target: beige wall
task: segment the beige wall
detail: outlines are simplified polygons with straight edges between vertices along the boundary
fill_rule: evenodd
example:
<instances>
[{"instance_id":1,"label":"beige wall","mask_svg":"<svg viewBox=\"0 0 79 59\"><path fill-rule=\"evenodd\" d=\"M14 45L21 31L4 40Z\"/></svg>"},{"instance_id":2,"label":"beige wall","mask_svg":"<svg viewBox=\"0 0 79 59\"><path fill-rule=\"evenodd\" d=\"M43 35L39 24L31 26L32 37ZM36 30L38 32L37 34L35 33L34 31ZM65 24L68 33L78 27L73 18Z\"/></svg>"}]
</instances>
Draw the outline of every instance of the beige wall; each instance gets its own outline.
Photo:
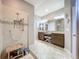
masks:
<instances>
[{"instance_id":1,"label":"beige wall","mask_svg":"<svg viewBox=\"0 0 79 59\"><path fill-rule=\"evenodd\" d=\"M2 10L3 8L3 16L2 14L3 18L2 20L7 21L14 22L12 21L16 19L16 14L17 12L20 13L19 19L20 18L24 18L24 23L28 24L29 25L24 27L24 31L19 30L18 28L14 28L14 25L2 24L2 28L3 42L2 41L3 45L3 48L7 48L6 47L17 42L24 44L26 46L27 46L27 42L29 38L29 44L33 44L34 38L33 34L34 36L34 28L33 30L34 26L33 21L35 20L33 19L34 13L34 7L30 4L22 0L3 0L2 2L3 6ZM11 32L8 31L12 30L11 31Z\"/></svg>"},{"instance_id":2,"label":"beige wall","mask_svg":"<svg viewBox=\"0 0 79 59\"><path fill-rule=\"evenodd\" d=\"M1 53L3 48L2 43L2 38L3 40L2 35L2 24L0 22L0 55ZM2 7L1 0L0 1L0 19L2 19Z\"/></svg>"},{"instance_id":3,"label":"beige wall","mask_svg":"<svg viewBox=\"0 0 79 59\"><path fill-rule=\"evenodd\" d=\"M71 40L72 42L71 37L71 30L72 32L71 27L71 21L72 23L71 18L71 0L65 0L65 16L66 14L67 18L65 18L65 47L67 50L67 51L71 52L71 45L72 47Z\"/></svg>"}]
</instances>

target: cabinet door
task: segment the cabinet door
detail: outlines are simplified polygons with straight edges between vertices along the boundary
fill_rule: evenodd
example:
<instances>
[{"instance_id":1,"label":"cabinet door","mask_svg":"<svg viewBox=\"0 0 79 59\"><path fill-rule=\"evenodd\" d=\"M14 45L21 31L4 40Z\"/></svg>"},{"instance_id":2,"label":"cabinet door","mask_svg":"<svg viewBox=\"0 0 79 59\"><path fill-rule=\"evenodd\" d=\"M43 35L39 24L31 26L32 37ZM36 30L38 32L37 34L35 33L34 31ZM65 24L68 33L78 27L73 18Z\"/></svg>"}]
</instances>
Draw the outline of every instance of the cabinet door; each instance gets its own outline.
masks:
<instances>
[{"instance_id":1,"label":"cabinet door","mask_svg":"<svg viewBox=\"0 0 79 59\"><path fill-rule=\"evenodd\" d=\"M53 32L52 37L52 44L54 44L61 47L64 47L64 34L54 34Z\"/></svg>"},{"instance_id":2,"label":"cabinet door","mask_svg":"<svg viewBox=\"0 0 79 59\"><path fill-rule=\"evenodd\" d=\"M42 32L38 32L38 39L40 40L44 40L42 41L46 40L44 38L44 33Z\"/></svg>"}]
</instances>

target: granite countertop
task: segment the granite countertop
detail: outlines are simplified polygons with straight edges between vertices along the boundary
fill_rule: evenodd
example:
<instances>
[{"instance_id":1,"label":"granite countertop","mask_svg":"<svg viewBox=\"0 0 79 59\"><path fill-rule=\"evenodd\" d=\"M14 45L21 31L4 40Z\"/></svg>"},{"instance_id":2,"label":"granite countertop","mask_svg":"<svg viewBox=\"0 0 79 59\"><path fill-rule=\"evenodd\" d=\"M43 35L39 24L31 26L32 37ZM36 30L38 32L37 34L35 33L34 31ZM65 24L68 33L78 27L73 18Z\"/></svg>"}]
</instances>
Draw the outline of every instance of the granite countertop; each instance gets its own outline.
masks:
<instances>
[{"instance_id":1,"label":"granite countertop","mask_svg":"<svg viewBox=\"0 0 79 59\"><path fill-rule=\"evenodd\" d=\"M56 31L48 31L43 33L50 34L55 33L64 34L64 32Z\"/></svg>"}]
</instances>

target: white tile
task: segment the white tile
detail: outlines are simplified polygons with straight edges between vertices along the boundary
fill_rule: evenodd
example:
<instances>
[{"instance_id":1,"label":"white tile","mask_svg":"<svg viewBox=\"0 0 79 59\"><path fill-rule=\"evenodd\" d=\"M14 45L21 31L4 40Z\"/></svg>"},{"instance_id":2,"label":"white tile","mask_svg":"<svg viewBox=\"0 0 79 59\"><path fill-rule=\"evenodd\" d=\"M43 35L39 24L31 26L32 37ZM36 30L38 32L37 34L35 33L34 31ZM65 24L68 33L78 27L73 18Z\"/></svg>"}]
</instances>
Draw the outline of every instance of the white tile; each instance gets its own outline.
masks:
<instances>
[{"instance_id":1,"label":"white tile","mask_svg":"<svg viewBox=\"0 0 79 59\"><path fill-rule=\"evenodd\" d=\"M27 55L19 59L34 59L34 57L30 54Z\"/></svg>"},{"instance_id":2,"label":"white tile","mask_svg":"<svg viewBox=\"0 0 79 59\"><path fill-rule=\"evenodd\" d=\"M71 55L70 55L62 48L57 47L54 45L50 46L45 43L41 42L42 41L37 40L34 45L33 44L30 48L34 54L39 58L37 59L72 59Z\"/></svg>"}]
</instances>

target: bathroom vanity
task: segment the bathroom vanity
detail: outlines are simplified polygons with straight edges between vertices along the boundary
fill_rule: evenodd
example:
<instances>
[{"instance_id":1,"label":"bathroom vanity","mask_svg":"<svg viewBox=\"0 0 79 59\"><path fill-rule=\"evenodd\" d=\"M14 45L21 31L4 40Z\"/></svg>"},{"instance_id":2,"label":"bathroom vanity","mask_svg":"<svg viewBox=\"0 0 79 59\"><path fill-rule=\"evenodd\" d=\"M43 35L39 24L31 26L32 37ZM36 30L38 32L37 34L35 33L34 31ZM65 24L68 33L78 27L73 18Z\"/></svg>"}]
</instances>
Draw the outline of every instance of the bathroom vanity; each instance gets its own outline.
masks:
<instances>
[{"instance_id":1,"label":"bathroom vanity","mask_svg":"<svg viewBox=\"0 0 79 59\"><path fill-rule=\"evenodd\" d=\"M56 45L60 47L64 48L64 41L65 41L64 37L65 39L64 35L65 37L64 30L64 18L59 18L61 19L57 19L47 20L47 22L42 23L42 25L38 27L38 39L44 41L44 42L48 42L48 43ZM39 25L40 25L40 24L39 23Z\"/></svg>"},{"instance_id":2,"label":"bathroom vanity","mask_svg":"<svg viewBox=\"0 0 79 59\"><path fill-rule=\"evenodd\" d=\"M64 33L54 32L50 33L42 32L38 32L38 39L44 41L44 42L48 42L48 43L56 45L61 47L64 48L64 41L65 41L64 37Z\"/></svg>"}]
</instances>

